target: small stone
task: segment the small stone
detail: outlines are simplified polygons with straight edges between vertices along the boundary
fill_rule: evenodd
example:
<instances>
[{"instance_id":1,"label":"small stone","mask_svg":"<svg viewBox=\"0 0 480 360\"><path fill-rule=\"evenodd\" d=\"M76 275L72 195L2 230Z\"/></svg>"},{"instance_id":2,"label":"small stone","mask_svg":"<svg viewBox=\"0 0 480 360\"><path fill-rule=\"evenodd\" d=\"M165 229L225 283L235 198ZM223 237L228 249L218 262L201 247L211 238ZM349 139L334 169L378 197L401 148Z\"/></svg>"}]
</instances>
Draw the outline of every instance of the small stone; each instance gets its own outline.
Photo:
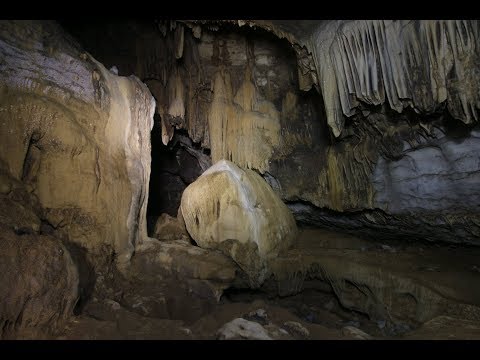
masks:
<instances>
[{"instance_id":1,"label":"small stone","mask_svg":"<svg viewBox=\"0 0 480 360\"><path fill-rule=\"evenodd\" d=\"M92 74L92 76L95 81L99 81L101 77L99 72L96 70L94 70Z\"/></svg>"},{"instance_id":2,"label":"small stone","mask_svg":"<svg viewBox=\"0 0 480 360\"><path fill-rule=\"evenodd\" d=\"M111 300L107 300L104 302L112 308L112 310L119 310L121 309L121 305L115 301Z\"/></svg>"},{"instance_id":3,"label":"small stone","mask_svg":"<svg viewBox=\"0 0 480 360\"><path fill-rule=\"evenodd\" d=\"M241 318L237 318L226 324L218 330L217 335L217 340L237 340L241 339L252 340L272 340L265 328L258 323Z\"/></svg>"},{"instance_id":4,"label":"small stone","mask_svg":"<svg viewBox=\"0 0 480 360\"><path fill-rule=\"evenodd\" d=\"M378 322L377 320L377 326L380 328L378 329L383 329L386 325L386 321L384 320L379 320Z\"/></svg>"},{"instance_id":5,"label":"small stone","mask_svg":"<svg viewBox=\"0 0 480 360\"><path fill-rule=\"evenodd\" d=\"M360 326L360 322L356 321L349 321L345 324L348 326L352 326L358 328Z\"/></svg>"},{"instance_id":6,"label":"small stone","mask_svg":"<svg viewBox=\"0 0 480 360\"><path fill-rule=\"evenodd\" d=\"M310 336L309 330L307 329L301 324L297 322L292 321L288 321L283 324L284 327L290 334L294 335L298 335L302 337L307 338Z\"/></svg>"},{"instance_id":7,"label":"small stone","mask_svg":"<svg viewBox=\"0 0 480 360\"><path fill-rule=\"evenodd\" d=\"M268 316L265 310L263 309L257 309L257 310L250 312L247 316L243 317L251 321L255 321L263 325L267 324L268 322Z\"/></svg>"},{"instance_id":8,"label":"small stone","mask_svg":"<svg viewBox=\"0 0 480 360\"><path fill-rule=\"evenodd\" d=\"M393 253L396 252L396 249L388 245L386 245L382 244L381 247L383 250L388 251Z\"/></svg>"},{"instance_id":9,"label":"small stone","mask_svg":"<svg viewBox=\"0 0 480 360\"><path fill-rule=\"evenodd\" d=\"M342 333L346 336L352 336L355 338L353 339L362 340L369 340L374 339L370 335L355 327L351 326L347 326L342 329Z\"/></svg>"},{"instance_id":10,"label":"small stone","mask_svg":"<svg viewBox=\"0 0 480 360\"><path fill-rule=\"evenodd\" d=\"M186 328L181 328L181 331L185 333L187 335L191 335L192 333L192 331L190 329Z\"/></svg>"},{"instance_id":11,"label":"small stone","mask_svg":"<svg viewBox=\"0 0 480 360\"><path fill-rule=\"evenodd\" d=\"M109 70L110 72L116 75L118 75L118 68L116 66L112 66Z\"/></svg>"},{"instance_id":12,"label":"small stone","mask_svg":"<svg viewBox=\"0 0 480 360\"><path fill-rule=\"evenodd\" d=\"M266 319L268 318L268 316L265 310L263 309L259 309L254 312L253 313L253 315L257 315L256 316ZM249 314L251 314L252 315L252 313Z\"/></svg>"}]
</instances>

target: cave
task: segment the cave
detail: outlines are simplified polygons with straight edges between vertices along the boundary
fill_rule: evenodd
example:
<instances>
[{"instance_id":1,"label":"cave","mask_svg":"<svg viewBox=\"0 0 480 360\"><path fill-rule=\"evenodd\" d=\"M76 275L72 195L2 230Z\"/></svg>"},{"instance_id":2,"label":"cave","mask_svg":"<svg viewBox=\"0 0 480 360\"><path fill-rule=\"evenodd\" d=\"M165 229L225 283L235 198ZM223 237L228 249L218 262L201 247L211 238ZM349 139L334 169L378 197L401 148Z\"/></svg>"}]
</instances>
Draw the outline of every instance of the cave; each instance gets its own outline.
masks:
<instances>
[{"instance_id":1,"label":"cave","mask_svg":"<svg viewBox=\"0 0 480 360\"><path fill-rule=\"evenodd\" d=\"M440 340L480 340L480 21L472 20L182 20L156 18L123 20L0 20L0 339L71 340Z\"/></svg>"}]
</instances>

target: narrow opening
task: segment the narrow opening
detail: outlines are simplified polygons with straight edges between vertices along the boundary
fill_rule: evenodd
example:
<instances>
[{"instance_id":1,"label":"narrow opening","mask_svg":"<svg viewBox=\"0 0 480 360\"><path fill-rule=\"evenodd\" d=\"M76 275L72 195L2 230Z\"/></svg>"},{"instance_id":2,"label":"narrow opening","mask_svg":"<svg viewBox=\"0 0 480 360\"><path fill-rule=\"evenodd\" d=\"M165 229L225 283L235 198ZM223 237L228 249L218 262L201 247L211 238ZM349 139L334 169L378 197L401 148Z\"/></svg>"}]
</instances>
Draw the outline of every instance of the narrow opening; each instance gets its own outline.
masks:
<instances>
[{"instance_id":1,"label":"narrow opening","mask_svg":"<svg viewBox=\"0 0 480 360\"><path fill-rule=\"evenodd\" d=\"M162 143L161 132L161 119L159 115L155 113L154 120L154 125L151 135L151 172L149 186L149 200L147 210L147 224L149 237L152 235L157 219L164 213L176 218L181 200L182 193L187 186L198 178L197 177L203 172L198 160L195 156L196 152L201 151L193 143L191 148L187 143L191 143L186 131L176 130L174 136L167 146Z\"/></svg>"}]
</instances>

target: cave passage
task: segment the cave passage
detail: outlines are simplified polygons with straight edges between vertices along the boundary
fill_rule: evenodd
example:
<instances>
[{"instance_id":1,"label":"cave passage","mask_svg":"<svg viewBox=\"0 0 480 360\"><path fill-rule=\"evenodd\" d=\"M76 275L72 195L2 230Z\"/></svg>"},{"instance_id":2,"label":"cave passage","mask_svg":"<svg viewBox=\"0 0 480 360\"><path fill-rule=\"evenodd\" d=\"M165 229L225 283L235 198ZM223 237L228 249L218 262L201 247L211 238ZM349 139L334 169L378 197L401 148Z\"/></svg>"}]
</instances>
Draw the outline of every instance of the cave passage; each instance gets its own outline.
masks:
<instances>
[{"instance_id":1,"label":"cave passage","mask_svg":"<svg viewBox=\"0 0 480 360\"><path fill-rule=\"evenodd\" d=\"M186 148L185 139L189 140L188 136L185 131L177 130L172 141L167 146L162 143L160 118L157 113L154 118L154 125L151 135L151 172L149 184L149 198L147 210L147 220L148 234L151 235L158 217L165 213L176 218L179 209L181 197L184 189L201 175L202 170L196 157L192 155L188 150L209 153L206 151Z\"/></svg>"}]
</instances>

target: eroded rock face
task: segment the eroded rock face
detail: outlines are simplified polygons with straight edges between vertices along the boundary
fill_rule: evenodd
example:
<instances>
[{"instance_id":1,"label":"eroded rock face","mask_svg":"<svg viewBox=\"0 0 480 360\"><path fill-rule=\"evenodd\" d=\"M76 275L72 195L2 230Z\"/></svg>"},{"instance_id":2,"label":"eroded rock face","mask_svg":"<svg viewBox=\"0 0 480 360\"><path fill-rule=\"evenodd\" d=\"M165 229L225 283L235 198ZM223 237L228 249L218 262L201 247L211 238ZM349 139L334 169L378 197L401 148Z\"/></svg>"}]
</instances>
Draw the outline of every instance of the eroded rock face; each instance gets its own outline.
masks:
<instances>
[{"instance_id":1,"label":"eroded rock face","mask_svg":"<svg viewBox=\"0 0 480 360\"><path fill-rule=\"evenodd\" d=\"M154 101L146 86L133 76L128 78L116 76L84 51L55 23L40 21L1 21L0 26L0 110L0 159L5 162L7 172L28 185L46 210L45 219L53 228L62 229L72 242L88 249L92 255L103 245L110 246L116 255L117 265L122 268L127 265L135 246L146 234L145 216L148 194L148 183L150 171L150 136L154 106Z\"/></svg>"},{"instance_id":2,"label":"eroded rock face","mask_svg":"<svg viewBox=\"0 0 480 360\"><path fill-rule=\"evenodd\" d=\"M289 247L294 239L297 231L295 220L290 212L265 181L256 173L251 170L243 170L229 161L221 160L210 168L184 191L181 203L181 209L188 232L198 245L205 248L218 249L233 259L249 276L251 285L255 287L262 283L268 271L266 261Z\"/></svg>"},{"instance_id":3,"label":"eroded rock face","mask_svg":"<svg viewBox=\"0 0 480 360\"><path fill-rule=\"evenodd\" d=\"M0 166L0 255L0 329L0 338L6 339L44 337L57 329L69 317L73 315L74 308L81 295L78 268L64 243L58 238L52 235L42 220L44 212L37 199L24 184L5 172L5 168Z\"/></svg>"},{"instance_id":4,"label":"eroded rock face","mask_svg":"<svg viewBox=\"0 0 480 360\"><path fill-rule=\"evenodd\" d=\"M138 56L130 58L131 66L146 82L158 101L157 112L162 116L164 141L172 142L175 129L185 129L194 142L211 151L212 160L227 159L242 167L258 170L284 202L289 202L297 220L313 225L360 231L369 236L400 237L478 244L479 235L476 181L478 173L477 115L478 93L478 22L454 20L400 21L367 20L304 22L260 21L246 22L272 31L283 40L266 36L259 28L253 34L243 22L228 30L222 28L222 22L186 22L191 29L179 22L163 22L159 30L128 24L133 37L122 45ZM118 60L128 74L127 59L104 53L104 59L112 65ZM115 38L114 26L110 26L110 38ZM182 63L177 62L177 55L182 57Z\"/></svg>"},{"instance_id":5,"label":"eroded rock face","mask_svg":"<svg viewBox=\"0 0 480 360\"><path fill-rule=\"evenodd\" d=\"M0 310L1 338L17 338L18 334L25 339L34 336L42 336L42 332L47 333L56 327L73 314L73 310L78 298L78 272L67 250L58 239L46 235L28 234L17 236L14 231L1 224L0 229L0 269L2 276L0 283Z\"/></svg>"}]
</instances>

